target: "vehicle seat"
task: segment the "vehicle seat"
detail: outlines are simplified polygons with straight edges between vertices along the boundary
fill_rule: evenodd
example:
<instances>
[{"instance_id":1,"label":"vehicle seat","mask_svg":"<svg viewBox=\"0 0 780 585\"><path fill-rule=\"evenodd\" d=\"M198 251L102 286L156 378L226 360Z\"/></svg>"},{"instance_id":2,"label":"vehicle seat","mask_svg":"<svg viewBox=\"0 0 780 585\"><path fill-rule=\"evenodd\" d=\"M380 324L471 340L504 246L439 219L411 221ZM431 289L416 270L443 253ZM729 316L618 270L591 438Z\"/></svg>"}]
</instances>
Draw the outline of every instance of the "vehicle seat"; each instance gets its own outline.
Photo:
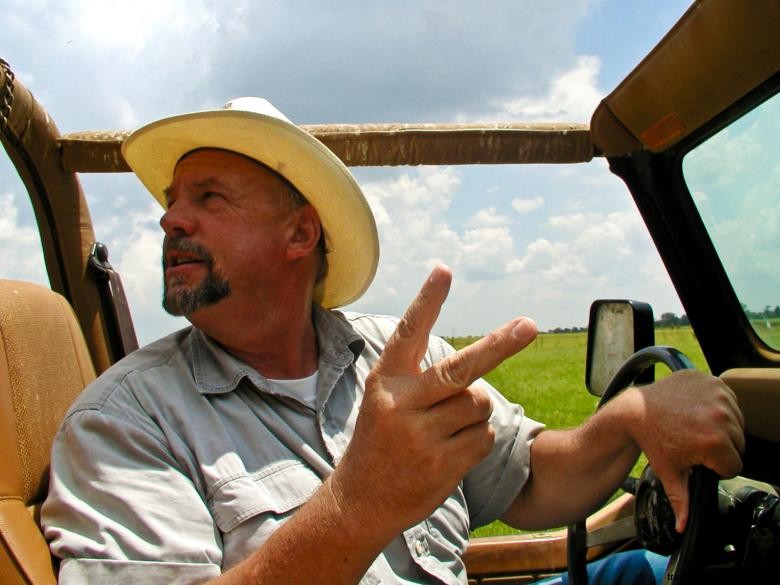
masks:
<instances>
[{"instance_id":1,"label":"vehicle seat","mask_svg":"<svg viewBox=\"0 0 780 585\"><path fill-rule=\"evenodd\" d=\"M47 493L49 463L52 440L69 406L86 385L95 378L95 371L81 330L71 307L63 297L42 286L12 280L0 280L0 445L4 454L0 457L0 581L4 585L20 583L44 584L57 583L49 548L39 528L39 508Z\"/></svg>"}]
</instances>

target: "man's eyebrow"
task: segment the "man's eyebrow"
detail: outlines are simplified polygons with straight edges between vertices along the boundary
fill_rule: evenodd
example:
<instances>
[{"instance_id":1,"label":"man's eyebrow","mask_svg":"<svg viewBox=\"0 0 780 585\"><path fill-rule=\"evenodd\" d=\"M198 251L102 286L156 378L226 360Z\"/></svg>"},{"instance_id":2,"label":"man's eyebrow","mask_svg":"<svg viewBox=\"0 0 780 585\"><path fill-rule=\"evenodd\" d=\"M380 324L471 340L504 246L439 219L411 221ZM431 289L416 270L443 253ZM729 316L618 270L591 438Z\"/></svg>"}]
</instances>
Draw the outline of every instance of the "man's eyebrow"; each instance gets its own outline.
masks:
<instances>
[{"instance_id":1,"label":"man's eyebrow","mask_svg":"<svg viewBox=\"0 0 780 585\"><path fill-rule=\"evenodd\" d=\"M194 188L196 190L204 190L218 188L225 191L226 187L218 178L210 177L199 181L195 181L190 184L190 188ZM173 192L173 185L170 185L163 190L166 201L171 199Z\"/></svg>"},{"instance_id":2,"label":"man's eyebrow","mask_svg":"<svg viewBox=\"0 0 780 585\"><path fill-rule=\"evenodd\" d=\"M219 187L224 188L224 184L216 178L210 177L205 179L191 183L191 186L197 189L206 189L214 187Z\"/></svg>"}]
</instances>

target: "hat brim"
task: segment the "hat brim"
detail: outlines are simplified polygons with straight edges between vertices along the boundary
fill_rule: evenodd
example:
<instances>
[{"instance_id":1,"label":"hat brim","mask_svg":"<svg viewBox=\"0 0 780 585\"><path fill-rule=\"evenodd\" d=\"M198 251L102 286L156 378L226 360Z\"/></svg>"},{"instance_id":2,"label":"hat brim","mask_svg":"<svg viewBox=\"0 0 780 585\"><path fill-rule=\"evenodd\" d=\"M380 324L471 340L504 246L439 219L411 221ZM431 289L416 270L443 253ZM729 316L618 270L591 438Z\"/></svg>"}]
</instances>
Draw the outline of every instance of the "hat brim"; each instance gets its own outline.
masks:
<instances>
[{"instance_id":1,"label":"hat brim","mask_svg":"<svg viewBox=\"0 0 780 585\"><path fill-rule=\"evenodd\" d=\"M266 115L240 110L216 110L182 115L154 122L132 133L123 143L122 151L127 163L161 205L166 206L165 190L171 185L176 164L186 153L203 148L217 148L236 152L257 160L280 174L298 189L317 211L328 238L328 273L315 289L314 300L328 309L348 304L361 296L373 280L378 263L379 245L375 220L362 191L345 165L326 147L314 137L292 124Z\"/></svg>"}]
</instances>

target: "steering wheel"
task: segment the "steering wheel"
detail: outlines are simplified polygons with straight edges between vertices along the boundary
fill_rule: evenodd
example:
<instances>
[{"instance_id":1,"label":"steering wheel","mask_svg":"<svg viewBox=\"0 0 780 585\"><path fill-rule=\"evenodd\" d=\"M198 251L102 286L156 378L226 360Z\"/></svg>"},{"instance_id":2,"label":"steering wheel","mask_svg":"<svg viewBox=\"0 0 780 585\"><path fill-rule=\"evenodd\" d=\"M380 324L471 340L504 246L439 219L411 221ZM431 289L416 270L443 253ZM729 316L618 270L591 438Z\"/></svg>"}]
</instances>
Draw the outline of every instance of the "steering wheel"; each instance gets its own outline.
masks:
<instances>
[{"instance_id":1,"label":"steering wheel","mask_svg":"<svg viewBox=\"0 0 780 585\"><path fill-rule=\"evenodd\" d=\"M702 466L693 467L689 481L690 506L686 530L681 537L674 529L674 515L660 482L648 465L635 486L636 500L632 536L638 536L646 548L670 556L666 571L666 577L678 585L692 584L703 567L709 527L717 509L717 495L718 477L714 472ZM676 349L662 346L652 346L640 350L627 359L611 380L599 403L600 408L635 381L645 369L657 363L663 363L673 371L694 368L689 358ZM573 585L587 585L586 554L588 547L610 542L609 538L590 539L583 520L568 526L567 553L569 583ZM615 533L620 529L611 531L613 542Z\"/></svg>"}]
</instances>

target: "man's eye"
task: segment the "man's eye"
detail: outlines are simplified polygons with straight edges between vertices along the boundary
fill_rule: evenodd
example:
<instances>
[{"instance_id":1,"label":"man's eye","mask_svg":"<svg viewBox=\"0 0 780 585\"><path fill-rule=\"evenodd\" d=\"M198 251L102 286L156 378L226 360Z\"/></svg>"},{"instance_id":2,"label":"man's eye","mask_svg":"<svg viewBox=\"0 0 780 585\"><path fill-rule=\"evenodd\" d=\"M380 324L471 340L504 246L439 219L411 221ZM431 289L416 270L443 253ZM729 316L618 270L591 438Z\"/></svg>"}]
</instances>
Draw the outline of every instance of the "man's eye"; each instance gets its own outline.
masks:
<instances>
[{"instance_id":1,"label":"man's eye","mask_svg":"<svg viewBox=\"0 0 780 585\"><path fill-rule=\"evenodd\" d=\"M205 191L202 195L202 200L205 201L219 196L219 194L215 192L211 191Z\"/></svg>"}]
</instances>

